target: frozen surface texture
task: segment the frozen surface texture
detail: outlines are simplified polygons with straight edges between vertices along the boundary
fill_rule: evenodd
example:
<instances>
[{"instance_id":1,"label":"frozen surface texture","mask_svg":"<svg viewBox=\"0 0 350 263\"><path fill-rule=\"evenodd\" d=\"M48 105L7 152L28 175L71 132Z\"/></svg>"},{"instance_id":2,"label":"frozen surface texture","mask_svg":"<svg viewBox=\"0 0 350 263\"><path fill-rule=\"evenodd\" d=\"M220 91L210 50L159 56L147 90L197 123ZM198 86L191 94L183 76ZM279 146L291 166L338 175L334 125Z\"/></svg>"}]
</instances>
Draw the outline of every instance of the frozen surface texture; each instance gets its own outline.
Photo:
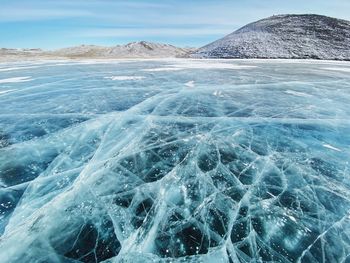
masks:
<instances>
[{"instance_id":1,"label":"frozen surface texture","mask_svg":"<svg viewBox=\"0 0 350 263\"><path fill-rule=\"evenodd\" d=\"M223 61L170 60L166 61L82 62L68 63L63 61L26 64L1 64L0 80L27 80L23 81L3 81L0 85L0 262L141 262L234 262L350 262L350 182L349 178L350 144L350 64L345 62L281 61Z\"/></svg>"}]
</instances>

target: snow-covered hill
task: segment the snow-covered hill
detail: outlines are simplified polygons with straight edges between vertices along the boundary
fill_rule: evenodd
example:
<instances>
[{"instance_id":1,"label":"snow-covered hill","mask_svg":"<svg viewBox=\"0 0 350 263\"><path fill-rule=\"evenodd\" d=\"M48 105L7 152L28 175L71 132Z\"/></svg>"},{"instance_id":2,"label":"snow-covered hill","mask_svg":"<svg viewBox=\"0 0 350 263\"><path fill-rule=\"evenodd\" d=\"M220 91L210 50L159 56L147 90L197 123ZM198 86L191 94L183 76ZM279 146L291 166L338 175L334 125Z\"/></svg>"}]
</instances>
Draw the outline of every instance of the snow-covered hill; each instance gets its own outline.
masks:
<instances>
[{"instance_id":1,"label":"snow-covered hill","mask_svg":"<svg viewBox=\"0 0 350 263\"><path fill-rule=\"evenodd\" d=\"M280 15L274 16L249 24L225 37L199 49L190 56L200 58L293 58L304 59L308 58L317 59L344 60L350 60L350 21L342 20L324 16L311 15Z\"/></svg>"},{"instance_id":2,"label":"snow-covered hill","mask_svg":"<svg viewBox=\"0 0 350 263\"><path fill-rule=\"evenodd\" d=\"M17 60L46 59L69 58L76 59L111 59L134 58L162 58L185 57L195 49L191 48L181 48L173 46L173 45L142 41L138 42L134 42L124 45L119 45L111 47L107 47L91 45L84 45L60 49L52 51L44 51L40 49L6 49L4 48L0 49L0 60L7 61Z\"/></svg>"},{"instance_id":3,"label":"snow-covered hill","mask_svg":"<svg viewBox=\"0 0 350 263\"><path fill-rule=\"evenodd\" d=\"M186 55L191 49L175 47L175 46L167 44L156 43L143 41L138 42L134 42L124 45L119 45L111 47L105 47L89 45L84 45L76 47L60 49L49 53L60 56L75 57L86 57L109 58L157 58L178 57L182 57Z\"/></svg>"}]
</instances>

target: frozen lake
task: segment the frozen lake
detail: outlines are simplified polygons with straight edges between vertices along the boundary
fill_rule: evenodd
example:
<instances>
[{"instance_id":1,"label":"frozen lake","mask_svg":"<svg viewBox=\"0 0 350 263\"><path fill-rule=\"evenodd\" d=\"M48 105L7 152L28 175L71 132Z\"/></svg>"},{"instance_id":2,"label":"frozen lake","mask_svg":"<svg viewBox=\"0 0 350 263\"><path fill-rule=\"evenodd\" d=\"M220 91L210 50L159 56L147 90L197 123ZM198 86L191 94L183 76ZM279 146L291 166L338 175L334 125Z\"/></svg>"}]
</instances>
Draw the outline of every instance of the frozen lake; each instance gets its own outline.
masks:
<instances>
[{"instance_id":1,"label":"frozen lake","mask_svg":"<svg viewBox=\"0 0 350 263\"><path fill-rule=\"evenodd\" d=\"M0 262L231 262L350 262L350 62L238 60L173 60L153 61L64 61L0 64Z\"/></svg>"}]
</instances>

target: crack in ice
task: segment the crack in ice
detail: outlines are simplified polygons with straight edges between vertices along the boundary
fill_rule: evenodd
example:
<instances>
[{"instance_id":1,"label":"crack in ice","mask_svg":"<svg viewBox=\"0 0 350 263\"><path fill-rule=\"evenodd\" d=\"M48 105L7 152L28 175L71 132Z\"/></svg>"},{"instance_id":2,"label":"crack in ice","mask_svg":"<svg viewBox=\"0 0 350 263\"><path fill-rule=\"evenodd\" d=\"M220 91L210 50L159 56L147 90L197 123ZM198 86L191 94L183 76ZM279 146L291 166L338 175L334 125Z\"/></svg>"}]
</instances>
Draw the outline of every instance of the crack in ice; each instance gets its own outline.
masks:
<instances>
[{"instance_id":1,"label":"crack in ice","mask_svg":"<svg viewBox=\"0 0 350 263\"><path fill-rule=\"evenodd\" d=\"M308 262L346 262L350 253L350 212L349 154L347 150L350 143L349 77L344 74L337 76L337 81L323 70L324 65L310 62L239 61L220 63L214 61L196 62L184 60L180 61L151 61L87 64L68 63L60 66L33 68L33 76L45 75L46 79L34 78L30 86L24 88L22 83L7 83L15 92L10 92L0 98L2 105L0 113L0 229L1 233L0 260L4 262L34 262L40 259L46 262ZM134 71L150 71L146 82L134 81ZM109 81L96 81L118 71L117 82Z\"/></svg>"}]
</instances>

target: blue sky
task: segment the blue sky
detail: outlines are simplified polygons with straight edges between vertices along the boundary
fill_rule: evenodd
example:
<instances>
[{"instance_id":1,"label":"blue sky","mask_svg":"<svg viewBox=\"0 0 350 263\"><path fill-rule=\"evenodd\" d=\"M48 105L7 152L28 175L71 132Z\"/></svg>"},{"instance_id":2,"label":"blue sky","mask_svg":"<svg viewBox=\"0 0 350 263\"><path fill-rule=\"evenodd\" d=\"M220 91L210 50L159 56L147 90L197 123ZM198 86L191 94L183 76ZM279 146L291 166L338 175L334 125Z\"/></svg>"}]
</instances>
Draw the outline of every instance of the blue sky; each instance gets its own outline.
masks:
<instances>
[{"instance_id":1,"label":"blue sky","mask_svg":"<svg viewBox=\"0 0 350 263\"><path fill-rule=\"evenodd\" d=\"M247 0L243 1L229 0L138 0L134 1L118 0L0 0L0 47L31 48L38 47L46 49L52 49L83 44L113 45L142 40L168 43L180 46L190 46L199 47L217 39L229 33L250 22L276 14L295 13L316 13L350 20L350 0Z\"/></svg>"}]
</instances>

